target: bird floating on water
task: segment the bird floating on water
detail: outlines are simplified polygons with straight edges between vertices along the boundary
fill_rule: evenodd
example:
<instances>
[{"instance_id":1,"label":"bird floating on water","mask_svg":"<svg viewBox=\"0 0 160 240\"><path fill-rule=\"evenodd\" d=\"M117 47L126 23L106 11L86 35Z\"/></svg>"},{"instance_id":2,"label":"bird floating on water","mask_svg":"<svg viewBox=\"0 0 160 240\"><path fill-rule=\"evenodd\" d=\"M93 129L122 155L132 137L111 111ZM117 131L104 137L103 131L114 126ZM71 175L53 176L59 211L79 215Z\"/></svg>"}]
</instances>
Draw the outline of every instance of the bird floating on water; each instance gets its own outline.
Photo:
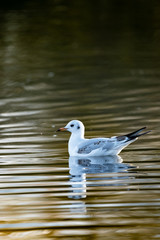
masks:
<instances>
[{"instance_id":1,"label":"bird floating on water","mask_svg":"<svg viewBox=\"0 0 160 240\"><path fill-rule=\"evenodd\" d=\"M70 156L98 156L117 155L126 147L131 143L135 141L138 137L148 133L151 131L144 132L142 133L140 132L147 128L145 127L141 128L135 131L125 135L119 136L114 136L110 138L98 138L86 139L84 136L85 128L82 122L78 120L72 120L64 127L58 129L57 131L67 131L71 132L71 135L68 144L68 151Z\"/></svg>"}]
</instances>

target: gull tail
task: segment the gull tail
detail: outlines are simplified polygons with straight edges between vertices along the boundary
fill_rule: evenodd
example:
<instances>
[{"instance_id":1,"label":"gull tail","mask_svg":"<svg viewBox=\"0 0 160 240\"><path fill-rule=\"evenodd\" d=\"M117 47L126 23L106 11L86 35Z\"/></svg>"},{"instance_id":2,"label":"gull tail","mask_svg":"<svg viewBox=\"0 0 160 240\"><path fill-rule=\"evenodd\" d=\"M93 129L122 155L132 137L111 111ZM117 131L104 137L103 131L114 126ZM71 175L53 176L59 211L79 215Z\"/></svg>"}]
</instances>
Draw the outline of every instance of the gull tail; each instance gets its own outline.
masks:
<instances>
[{"instance_id":1,"label":"gull tail","mask_svg":"<svg viewBox=\"0 0 160 240\"><path fill-rule=\"evenodd\" d=\"M142 128L136 131L130 133L126 135L125 136L129 139L127 141L133 140L140 136L144 135L152 131L148 131L141 133L139 133L145 129L147 128L145 127Z\"/></svg>"}]
</instances>

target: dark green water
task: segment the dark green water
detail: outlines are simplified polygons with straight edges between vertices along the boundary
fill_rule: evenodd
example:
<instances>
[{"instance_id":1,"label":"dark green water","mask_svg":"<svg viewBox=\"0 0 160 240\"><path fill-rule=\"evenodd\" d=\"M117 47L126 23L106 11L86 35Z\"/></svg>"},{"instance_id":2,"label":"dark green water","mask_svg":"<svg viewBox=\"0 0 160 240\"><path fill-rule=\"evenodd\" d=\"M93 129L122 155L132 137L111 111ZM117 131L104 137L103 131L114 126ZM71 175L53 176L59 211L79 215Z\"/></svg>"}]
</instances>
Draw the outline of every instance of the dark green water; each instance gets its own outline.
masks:
<instances>
[{"instance_id":1,"label":"dark green water","mask_svg":"<svg viewBox=\"0 0 160 240\"><path fill-rule=\"evenodd\" d=\"M33 240L66 239L84 240L91 239L148 240L160 238L159 222L160 210L160 183L159 179L160 169L160 47L160 3L156 1L77 1L48 1L27 1L17 2L7 1L0 9L0 131L0 208L1 212L0 223L0 239L7 240ZM141 127L145 126L153 132L142 137L123 151L119 157L84 159L69 158L67 151L67 142L70 134L62 133L54 133L57 128L65 126L70 119L79 119L85 123L87 137L107 137L127 133Z\"/></svg>"}]
</instances>

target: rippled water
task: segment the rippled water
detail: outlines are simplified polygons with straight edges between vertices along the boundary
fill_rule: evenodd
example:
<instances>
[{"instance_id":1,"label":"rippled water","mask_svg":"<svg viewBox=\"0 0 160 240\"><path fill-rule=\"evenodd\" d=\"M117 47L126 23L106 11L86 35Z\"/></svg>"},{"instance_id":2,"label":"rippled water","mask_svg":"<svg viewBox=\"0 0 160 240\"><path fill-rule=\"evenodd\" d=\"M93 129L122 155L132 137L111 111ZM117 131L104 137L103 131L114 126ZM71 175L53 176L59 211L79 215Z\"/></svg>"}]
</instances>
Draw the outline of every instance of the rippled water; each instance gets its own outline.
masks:
<instances>
[{"instance_id":1,"label":"rippled water","mask_svg":"<svg viewBox=\"0 0 160 240\"><path fill-rule=\"evenodd\" d=\"M159 147L160 127L160 81L159 14L160 5L152 3L145 5L144 11L135 11L137 0L134 7L128 3L126 6L114 4L109 1L96 3L91 5L83 1L65 3L61 1L51 1L47 0L45 5L36 1L29 2L22 1L22 5L4 7L1 11L1 49L0 108L0 207L1 212L0 225L0 239L6 240L11 239L37 240L60 239L137 239L141 240L160 239L159 225L160 207L160 151ZM76 158L68 156L67 147L69 133L55 133L56 129L64 126L70 119L79 119L85 123L87 137L110 136L124 134L144 126L153 132L140 138L128 147L118 156L112 156L96 158ZM144 7L141 3L140 9Z\"/></svg>"}]
</instances>

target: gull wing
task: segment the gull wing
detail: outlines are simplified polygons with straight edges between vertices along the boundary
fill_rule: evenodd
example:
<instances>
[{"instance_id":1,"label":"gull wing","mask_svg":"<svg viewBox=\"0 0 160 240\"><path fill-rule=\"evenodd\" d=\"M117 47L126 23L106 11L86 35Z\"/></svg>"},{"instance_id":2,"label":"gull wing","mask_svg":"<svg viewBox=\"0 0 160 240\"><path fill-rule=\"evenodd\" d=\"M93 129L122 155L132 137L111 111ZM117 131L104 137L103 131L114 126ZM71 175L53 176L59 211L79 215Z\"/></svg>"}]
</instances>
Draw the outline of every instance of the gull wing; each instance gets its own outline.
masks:
<instances>
[{"instance_id":1,"label":"gull wing","mask_svg":"<svg viewBox=\"0 0 160 240\"><path fill-rule=\"evenodd\" d=\"M78 146L78 151L76 151L80 154L88 154L92 152L93 150L100 149L100 148L106 151L109 150L114 147L115 143L115 138L111 139L113 138L95 138L93 139L89 139L82 143Z\"/></svg>"},{"instance_id":2,"label":"gull wing","mask_svg":"<svg viewBox=\"0 0 160 240\"><path fill-rule=\"evenodd\" d=\"M150 131L145 132L143 133L139 133L142 131L147 127L142 127L144 128L138 129L138 130L128 134L120 136L116 136L109 138L100 138L86 139L84 143L79 144L77 152L79 154L88 154L97 149L97 150L99 149L105 152L105 153L107 152L110 154L119 154L119 153L123 148L127 146L132 142L134 142L137 138L150 132Z\"/></svg>"}]
</instances>

